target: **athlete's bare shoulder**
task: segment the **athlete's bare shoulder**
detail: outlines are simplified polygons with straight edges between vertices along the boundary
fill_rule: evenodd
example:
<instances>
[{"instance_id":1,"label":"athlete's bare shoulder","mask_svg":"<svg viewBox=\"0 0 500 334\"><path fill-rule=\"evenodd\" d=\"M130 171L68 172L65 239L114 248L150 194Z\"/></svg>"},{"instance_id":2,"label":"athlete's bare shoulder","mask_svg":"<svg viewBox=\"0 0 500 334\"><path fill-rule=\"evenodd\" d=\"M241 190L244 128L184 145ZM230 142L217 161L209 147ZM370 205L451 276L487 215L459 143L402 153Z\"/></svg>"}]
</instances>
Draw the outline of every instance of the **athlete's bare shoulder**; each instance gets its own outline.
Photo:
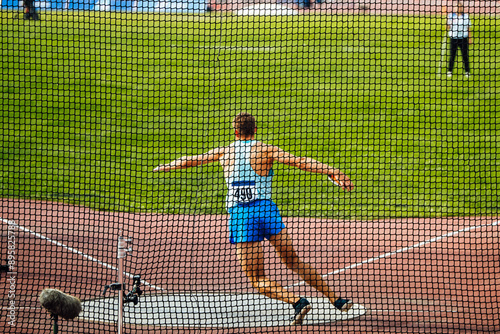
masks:
<instances>
[{"instance_id":1,"label":"athlete's bare shoulder","mask_svg":"<svg viewBox=\"0 0 500 334\"><path fill-rule=\"evenodd\" d=\"M282 155L286 152L279 147L274 145L261 142L257 142L257 143L254 147L256 153L260 154L260 155L273 160L277 160L278 157Z\"/></svg>"},{"instance_id":2,"label":"athlete's bare shoulder","mask_svg":"<svg viewBox=\"0 0 500 334\"><path fill-rule=\"evenodd\" d=\"M264 153L264 152L267 153L275 152L279 150L279 147L269 144L263 142L257 141L253 147L254 150Z\"/></svg>"}]
</instances>

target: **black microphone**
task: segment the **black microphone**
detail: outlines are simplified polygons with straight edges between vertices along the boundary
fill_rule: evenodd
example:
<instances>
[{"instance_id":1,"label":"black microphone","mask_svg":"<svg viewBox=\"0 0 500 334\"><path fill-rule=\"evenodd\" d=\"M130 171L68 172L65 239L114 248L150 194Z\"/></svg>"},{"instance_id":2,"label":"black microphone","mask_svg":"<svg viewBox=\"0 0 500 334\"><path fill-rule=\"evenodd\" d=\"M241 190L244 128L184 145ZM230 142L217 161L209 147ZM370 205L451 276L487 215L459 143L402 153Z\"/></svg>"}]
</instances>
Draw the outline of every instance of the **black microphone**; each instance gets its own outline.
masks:
<instances>
[{"instance_id":1,"label":"black microphone","mask_svg":"<svg viewBox=\"0 0 500 334\"><path fill-rule=\"evenodd\" d=\"M71 320L78 316L82 309L81 302L79 299L64 293L57 289L45 289L40 293L39 300L42 306L49 311L52 315L56 316L60 316L67 320Z\"/></svg>"}]
</instances>

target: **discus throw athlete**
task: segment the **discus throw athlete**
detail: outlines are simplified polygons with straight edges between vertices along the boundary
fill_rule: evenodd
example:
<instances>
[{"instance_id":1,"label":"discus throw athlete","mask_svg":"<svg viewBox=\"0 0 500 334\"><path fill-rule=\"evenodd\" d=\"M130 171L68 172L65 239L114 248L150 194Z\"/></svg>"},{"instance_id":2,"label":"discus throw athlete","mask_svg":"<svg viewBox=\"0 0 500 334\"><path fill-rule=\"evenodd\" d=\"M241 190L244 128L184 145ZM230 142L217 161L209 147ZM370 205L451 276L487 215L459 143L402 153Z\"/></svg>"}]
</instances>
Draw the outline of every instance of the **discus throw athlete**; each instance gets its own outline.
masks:
<instances>
[{"instance_id":1,"label":"discus throw athlete","mask_svg":"<svg viewBox=\"0 0 500 334\"><path fill-rule=\"evenodd\" d=\"M245 273L254 287L261 294L293 305L295 312L290 325L301 325L306 314L312 309L311 304L304 298L298 296L266 277L264 267L264 254L261 242L268 239L283 263L311 286L327 297L336 308L346 313L352 305L352 301L340 298L327 284L320 274L309 264L299 258L293 246L292 241L283 222L278 208L271 198L272 191L273 163L278 162L310 172L326 175L345 191L353 190L354 186L348 176L335 168L307 157L297 157L275 146L266 144L255 140L256 127L255 118L247 113L240 113L233 120L236 141L225 147L216 148L204 154L182 157L169 163L154 168L154 172L188 168L218 161L222 166L228 190L226 201L226 207L230 217L229 222L230 242L236 245L237 257Z\"/></svg>"}]
</instances>

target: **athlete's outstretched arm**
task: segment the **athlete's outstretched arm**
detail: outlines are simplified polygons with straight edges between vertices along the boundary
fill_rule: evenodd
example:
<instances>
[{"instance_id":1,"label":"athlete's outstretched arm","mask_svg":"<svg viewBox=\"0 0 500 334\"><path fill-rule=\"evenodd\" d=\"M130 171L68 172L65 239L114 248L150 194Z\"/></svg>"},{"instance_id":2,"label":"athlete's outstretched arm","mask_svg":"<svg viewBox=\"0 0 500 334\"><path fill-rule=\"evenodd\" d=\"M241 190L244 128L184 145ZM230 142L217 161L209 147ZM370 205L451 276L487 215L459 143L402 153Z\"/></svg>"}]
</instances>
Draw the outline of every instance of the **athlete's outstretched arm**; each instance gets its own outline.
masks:
<instances>
[{"instance_id":1,"label":"athlete's outstretched arm","mask_svg":"<svg viewBox=\"0 0 500 334\"><path fill-rule=\"evenodd\" d=\"M177 169L185 169L209 163L218 161L223 154L224 150L223 148L217 148L208 152L199 155L191 156L185 156L166 164L160 165L153 169L153 172L157 172L162 171L166 172Z\"/></svg>"},{"instance_id":2,"label":"athlete's outstretched arm","mask_svg":"<svg viewBox=\"0 0 500 334\"><path fill-rule=\"evenodd\" d=\"M295 167L308 172L327 175L333 178L338 181L339 185L342 189L346 191L350 191L354 189L354 186L351 181L350 178L341 171L340 170L329 165L308 157L298 157L279 148L274 146L271 150L273 160Z\"/></svg>"}]
</instances>

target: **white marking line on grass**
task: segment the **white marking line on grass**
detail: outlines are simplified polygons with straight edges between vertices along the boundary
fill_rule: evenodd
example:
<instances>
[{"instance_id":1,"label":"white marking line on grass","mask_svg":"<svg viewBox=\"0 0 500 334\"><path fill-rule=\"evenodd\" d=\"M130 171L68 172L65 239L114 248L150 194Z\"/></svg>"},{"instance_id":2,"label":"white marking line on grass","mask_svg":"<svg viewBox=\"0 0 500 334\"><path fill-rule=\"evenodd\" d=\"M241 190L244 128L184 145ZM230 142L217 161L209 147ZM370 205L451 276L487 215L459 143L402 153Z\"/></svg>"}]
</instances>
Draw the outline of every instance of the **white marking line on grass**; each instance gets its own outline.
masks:
<instances>
[{"instance_id":1,"label":"white marking line on grass","mask_svg":"<svg viewBox=\"0 0 500 334\"><path fill-rule=\"evenodd\" d=\"M230 46L217 46L213 47L208 47L217 49L235 51L240 51L259 52L274 52L276 48L274 47L248 47Z\"/></svg>"},{"instance_id":2,"label":"white marking line on grass","mask_svg":"<svg viewBox=\"0 0 500 334\"><path fill-rule=\"evenodd\" d=\"M191 46L172 44L167 47L176 48L193 48L204 49L213 50L211 49L218 50L240 51L257 52L275 52L276 49L280 49L283 47L277 46L267 46L247 47L241 46L223 45L207 46L201 45Z\"/></svg>"},{"instance_id":3,"label":"white marking line on grass","mask_svg":"<svg viewBox=\"0 0 500 334\"><path fill-rule=\"evenodd\" d=\"M1 221L8 224L12 226L16 226L20 230L29 233L43 240L47 241L56 245L64 248L89 260L97 263L107 268L118 271L118 268L108 264L104 262L73 248L59 242L51 239L41 234L32 231L24 227L19 225L13 221L5 220L7 219L0 218L0 222ZM157 290L162 291L166 291L162 288L156 286L145 281L140 281L145 285ZM123 273L128 277L133 278L134 275L126 272Z\"/></svg>"},{"instance_id":4,"label":"white marking line on grass","mask_svg":"<svg viewBox=\"0 0 500 334\"><path fill-rule=\"evenodd\" d=\"M321 277L325 278L331 275L335 275L354 268L370 263L377 261L384 258L388 257L420 247L424 246L428 244L436 242L446 238L454 236L458 234L471 231L477 229L493 226L497 226L500 224L500 220L489 224L468 227L460 230L451 232L419 243L415 244L411 246L402 248L395 251L386 253L343 268L337 270L326 274ZM300 286L306 283L302 281L292 285L290 285L285 288L291 288L296 286Z\"/></svg>"}]
</instances>

